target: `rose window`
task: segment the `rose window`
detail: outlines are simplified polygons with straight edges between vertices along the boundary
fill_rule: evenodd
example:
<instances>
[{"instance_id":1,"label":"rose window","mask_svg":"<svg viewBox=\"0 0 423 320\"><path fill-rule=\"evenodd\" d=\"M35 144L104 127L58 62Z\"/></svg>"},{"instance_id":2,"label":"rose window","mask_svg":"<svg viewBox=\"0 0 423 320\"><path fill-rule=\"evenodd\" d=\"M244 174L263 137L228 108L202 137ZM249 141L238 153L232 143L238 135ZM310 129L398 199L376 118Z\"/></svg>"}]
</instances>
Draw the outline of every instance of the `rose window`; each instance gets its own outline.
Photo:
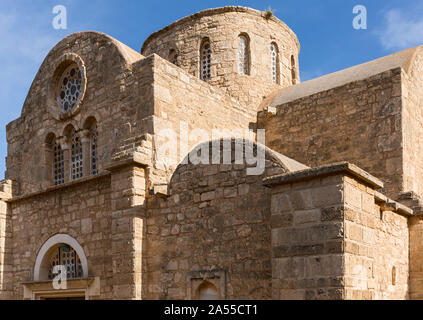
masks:
<instances>
[{"instance_id":1,"label":"rose window","mask_svg":"<svg viewBox=\"0 0 423 320\"><path fill-rule=\"evenodd\" d=\"M81 88L82 80L82 74L77 65L76 64L72 64L65 70L60 80L59 85L58 95L57 99L59 107L61 108L62 112L66 113L73 109L77 103L80 96L81 96L82 86Z\"/></svg>"}]
</instances>

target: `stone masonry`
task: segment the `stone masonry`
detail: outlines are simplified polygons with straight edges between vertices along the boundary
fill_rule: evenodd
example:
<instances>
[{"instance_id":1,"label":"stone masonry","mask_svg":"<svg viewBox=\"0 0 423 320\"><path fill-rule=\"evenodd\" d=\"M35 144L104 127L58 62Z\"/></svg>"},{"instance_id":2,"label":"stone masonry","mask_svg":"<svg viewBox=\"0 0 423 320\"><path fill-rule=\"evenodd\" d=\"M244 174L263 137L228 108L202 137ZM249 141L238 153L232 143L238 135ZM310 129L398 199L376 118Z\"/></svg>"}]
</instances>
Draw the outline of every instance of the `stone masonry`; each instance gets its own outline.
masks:
<instances>
[{"instance_id":1,"label":"stone masonry","mask_svg":"<svg viewBox=\"0 0 423 320\"><path fill-rule=\"evenodd\" d=\"M199 12L175 22L148 37L139 53L100 32L80 32L67 36L49 52L34 79L19 117L7 125L6 179L0 182L0 299L34 299L65 298L110 299L423 299L423 202L423 163L420 156L423 146L423 52L420 46L300 84L298 55L301 46L294 32L271 13L243 7L223 7ZM66 276L66 287L56 288L57 276ZM62 275L54 270L64 266Z\"/></svg>"}]
</instances>

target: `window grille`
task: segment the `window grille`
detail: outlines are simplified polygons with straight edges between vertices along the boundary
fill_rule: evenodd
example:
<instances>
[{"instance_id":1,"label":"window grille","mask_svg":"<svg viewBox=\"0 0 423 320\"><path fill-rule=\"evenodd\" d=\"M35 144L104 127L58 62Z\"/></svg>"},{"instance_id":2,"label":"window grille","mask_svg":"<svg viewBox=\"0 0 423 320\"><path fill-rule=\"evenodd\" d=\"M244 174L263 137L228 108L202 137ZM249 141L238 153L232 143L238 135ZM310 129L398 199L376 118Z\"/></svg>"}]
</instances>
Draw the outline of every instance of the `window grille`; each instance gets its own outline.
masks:
<instances>
[{"instance_id":1,"label":"window grille","mask_svg":"<svg viewBox=\"0 0 423 320\"><path fill-rule=\"evenodd\" d=\"M74 108L81 94L82 88L81 89L82 78L82 74L77 65L73 64L64 71L59 83L59 90L58 94L57 101L62 112L66 113Z\"/></svg>"},{"instance_id":2,"label":"window grille","mask_svg":"<svg viewBox=\"0 0 423 320\"><path fill-rule=\"evenodd\" d=\"M79 258L75 250L71 247L67 245L61 245L55 249L50 258L50 264L48 278L53 279L60 274L60 269L58 273L53 273L53 268L58 265L63 266L66 270L66 279L80 278L83 276L83 272L81 263Z\"/></svg>"},{"instance_id":3,"label":"window grille","mask_svg":"<svg viewBox=\"0 0 423 320\"><path fill-rule=\"evenodd\" d=\"M54 146L54 165L53 163L54 169L54 183L55 185L59 185L64 183L64 153L60 145L56 142Z\"/></svg>"},{"instance_id":4,"label":"window grille","mask_svg":"<svg viewBox=\"0 0 423 320\"><path fill-rule=\"evenodd\" d=\"M71 139L72 146L71 149L71 179L73 180L78 179L83 177L83 158L82 145L81 140L78 135L74 132Z\"/></svg>"},{"instance_id":5,"label":"window grille","mask_svg":"<svg viewBox=\"0 0 423 320\"><path fill-rule=\"evenodd\" d=\"M279 63L278 58L278 50L275 44L271 44L270 48L271 58L271 69L272 81L275 83L279 83L278 64Z\"/></svg>"},{"instance_id":6,"label":"window grille","mask_svg":"<svg viewBox=\"0 0 423 320\"><path fill-rule=\"evenodd\" d=\"M200 75L202 80L207 80L211 79L211 53L212 55L211 47L209 42L205 42L202 47L201 50L201 71L200 69L201 74Z\"/></svg>"},{"instance_id":7,"label":"window grille","mask_svg":"<svg viewBox=\"0 0 423 320\"><path fill-rule=\"evenodd\" d=\"M91 130L91 174L94 175L98 174L98 159L97 154L98 156L97 145L97 140L98 136L97 125L94 125Z\"/></svg>"}]
</instances>

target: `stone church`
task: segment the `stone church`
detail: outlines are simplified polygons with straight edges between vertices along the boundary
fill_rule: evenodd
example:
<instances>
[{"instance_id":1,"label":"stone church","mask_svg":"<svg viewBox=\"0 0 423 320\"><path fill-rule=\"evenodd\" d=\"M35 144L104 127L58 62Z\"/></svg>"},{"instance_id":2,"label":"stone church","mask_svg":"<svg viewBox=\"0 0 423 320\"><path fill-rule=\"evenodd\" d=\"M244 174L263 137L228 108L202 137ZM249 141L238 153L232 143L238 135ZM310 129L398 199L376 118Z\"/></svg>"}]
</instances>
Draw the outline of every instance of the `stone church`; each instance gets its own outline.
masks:
<instances>
[{"instance_id":1,"label":"stone church","mask_svg":"<svg viewBox=\"0 0 423 320\"><path fill-rule=\"evenodd\" d=\"M294 32L272 14L243 7L224 7L206 10L178 20L148 37L139 53L107 35L96 32L77 32L60 41L48 54L34 78L19 118L7 125L6 179L0 183L0 299L419 299L423 297L423 156L423 47L417 47L302 83L299 78L299 42ZM258 167L259 153L263 155L262 170L250 170ZM247 151L256 156L256 164L246 157ZM217 130L228 133L217 137L211 133ZM57 276L64 285L57 289Z\"/></svg>"}]
</instances>

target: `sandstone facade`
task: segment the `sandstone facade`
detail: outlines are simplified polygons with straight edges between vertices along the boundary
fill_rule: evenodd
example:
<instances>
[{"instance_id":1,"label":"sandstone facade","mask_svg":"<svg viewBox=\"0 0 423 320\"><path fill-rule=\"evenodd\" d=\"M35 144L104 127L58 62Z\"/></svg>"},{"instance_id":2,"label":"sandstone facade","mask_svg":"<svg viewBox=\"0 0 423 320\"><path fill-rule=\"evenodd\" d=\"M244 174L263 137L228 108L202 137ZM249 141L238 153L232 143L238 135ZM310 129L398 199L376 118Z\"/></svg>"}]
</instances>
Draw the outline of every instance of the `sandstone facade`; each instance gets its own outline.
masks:
<instances>
[{"instance_id":1,"label":"sandstone facade","mask_svg":"<svg viewBox=\"0 0 423 320\"><path fill-rule=\"evenodd\" d=\"M330 75L299 84L299 43L294 33L274 16L245 7L225 7L206 10L182 19L151 35L143 44L142 55L103 33L83 32L70 35L51 50L36 75L22 109L22 115L7 126L8 149L6 179L0 183L0 299L46 299L59 297L97 299L420 299L423 295L422 211L423 165L420 159L423 54L421 48L411 49ZM56 267L62 267L67 280L65 288L55 288Z\"/></svg>"}]
</instances>

